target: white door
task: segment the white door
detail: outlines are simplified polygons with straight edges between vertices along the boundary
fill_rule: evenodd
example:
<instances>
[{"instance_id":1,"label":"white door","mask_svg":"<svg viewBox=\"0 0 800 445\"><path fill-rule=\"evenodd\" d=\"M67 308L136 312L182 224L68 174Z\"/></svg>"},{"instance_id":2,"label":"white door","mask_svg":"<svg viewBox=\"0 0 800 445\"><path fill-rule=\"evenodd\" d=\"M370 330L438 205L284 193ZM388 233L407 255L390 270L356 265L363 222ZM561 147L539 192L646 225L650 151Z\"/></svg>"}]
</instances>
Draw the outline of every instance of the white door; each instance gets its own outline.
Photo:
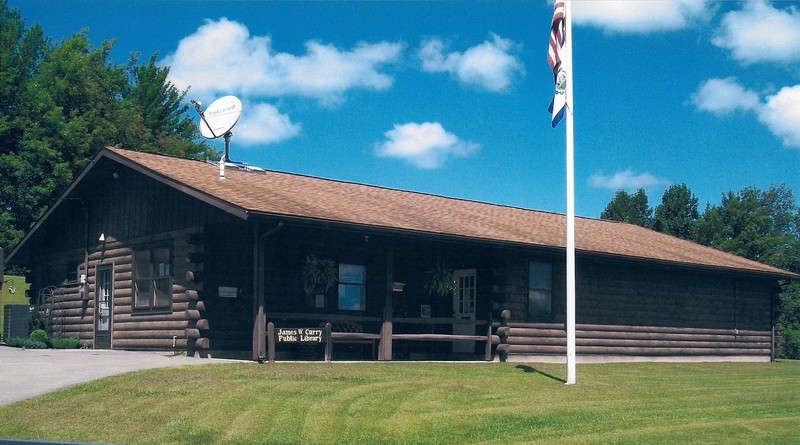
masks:
<instances>
[{"instance_id":1,"label":"white door","mask_svg":"<svg viewBox=\"0 0 800 445\"><path fill-rule=\"evenodd\" d=\"M101 265L96 268L95 309L95 349L111 349L111 338L113 302L113 275L111 265Z\"/></svg>"},{"instance_id":2,"label":"white door","mask_svg":"<svg viewBox=\"0 0 800 445\"><path fill-rule=\"evenodd\" d=\"M476 289L476 269L466 269L454 271L454 278L456 282L456 291L454 297L454 317L456 321L461 320L475 321ZM474 353L475 349L475 341L455 341L453 344L453 353ZM471 323L467 324L453 324L453 334L470 335L475 335L475 325Z\"/></svg>"}]
</instances>

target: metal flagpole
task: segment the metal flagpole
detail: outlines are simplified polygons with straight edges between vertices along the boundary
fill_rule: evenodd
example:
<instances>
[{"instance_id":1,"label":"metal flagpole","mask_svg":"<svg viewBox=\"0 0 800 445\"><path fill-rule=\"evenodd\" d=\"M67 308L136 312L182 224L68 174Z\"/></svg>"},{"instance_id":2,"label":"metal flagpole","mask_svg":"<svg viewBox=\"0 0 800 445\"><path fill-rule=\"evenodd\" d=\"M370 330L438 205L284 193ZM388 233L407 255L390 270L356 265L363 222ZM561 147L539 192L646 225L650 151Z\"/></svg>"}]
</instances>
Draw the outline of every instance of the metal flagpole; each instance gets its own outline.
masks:
<instances>
[{"instance_id":1,"label":"metal flagpole","mask_svg":"<svg viewBox=\"0 0 800 445\"><path fill-rule=\"evenodd\" d=\"M574 187L574 172L573 107L573 80L572 47L571 0L565 0L565 31L564 54L567 68L566 99L566 199L567 214L566 235L566 253L567 291L566 300L567 372L566 385L576 384L576 360L575 317L576 270L575 263L575 220Z\"/></svg>"}]
</instances>

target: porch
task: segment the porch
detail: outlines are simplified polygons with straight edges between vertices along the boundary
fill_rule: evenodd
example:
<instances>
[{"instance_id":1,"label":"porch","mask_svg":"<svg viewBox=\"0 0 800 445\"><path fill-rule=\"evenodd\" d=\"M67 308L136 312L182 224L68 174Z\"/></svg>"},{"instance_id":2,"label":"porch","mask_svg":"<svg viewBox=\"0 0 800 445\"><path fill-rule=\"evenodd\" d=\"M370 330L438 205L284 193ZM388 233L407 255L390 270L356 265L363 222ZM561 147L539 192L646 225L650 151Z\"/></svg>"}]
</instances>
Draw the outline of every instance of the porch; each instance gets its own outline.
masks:
<instances>
[{"instance_id":1,"label":"porch","mask_svg":"<svg viewBox=\"0 0 800 445\"><path fill-rule=\"evenodd\" d=\"M255 322L253 332L253 360L492 360L497 339L492 333L495 269L509 260L508 255L486 246L449 243L431 239L403 239L393 236L335 231L322 231L284 225L274 231L259 232L258 238L263 240L257 250L255 290ZM316 278L309 281L309 273Z\"/></svg>"},{"instance_id":2,"label":"porch","mask_svg":"<svg viewBox=\"0 0 800 445\"><path fill-rule=\"evenodd\" d=\"M461 319L449 317L405 317L393 318L329 314L301 313L273 313L267 320L266 357L259 358L272 362L281 359L331 360L482 360L491 361L493 357L493 347L500 343L499 337L492 334L492 320Z\"/></svg>"}]
</instances>

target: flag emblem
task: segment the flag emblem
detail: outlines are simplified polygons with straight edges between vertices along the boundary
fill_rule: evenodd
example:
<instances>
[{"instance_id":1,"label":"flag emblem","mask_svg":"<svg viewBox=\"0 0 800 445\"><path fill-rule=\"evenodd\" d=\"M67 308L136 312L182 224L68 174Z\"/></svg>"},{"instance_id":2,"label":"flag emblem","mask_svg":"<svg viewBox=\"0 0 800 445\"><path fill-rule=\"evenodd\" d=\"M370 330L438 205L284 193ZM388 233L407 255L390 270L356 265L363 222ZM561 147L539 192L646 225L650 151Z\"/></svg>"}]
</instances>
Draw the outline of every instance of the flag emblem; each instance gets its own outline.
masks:
<instances>
[{"instance_id":1,"label":"flag emblem","mask_svg":"<svg viewBox=\"0 0 800 445\"><path fill-rule=\"evenodd\" d=\"M566 37L565 5L563 0L557 0L554 4L553 15L551 22L549 43L547 61L553 71L555 90L553 98L548 109L551 114L551 124L553 128L556 127L563 117L566 110L566 84L568 80L568 73L566 61L562 59L562 53Z\"/></svg>"}]
</instances>

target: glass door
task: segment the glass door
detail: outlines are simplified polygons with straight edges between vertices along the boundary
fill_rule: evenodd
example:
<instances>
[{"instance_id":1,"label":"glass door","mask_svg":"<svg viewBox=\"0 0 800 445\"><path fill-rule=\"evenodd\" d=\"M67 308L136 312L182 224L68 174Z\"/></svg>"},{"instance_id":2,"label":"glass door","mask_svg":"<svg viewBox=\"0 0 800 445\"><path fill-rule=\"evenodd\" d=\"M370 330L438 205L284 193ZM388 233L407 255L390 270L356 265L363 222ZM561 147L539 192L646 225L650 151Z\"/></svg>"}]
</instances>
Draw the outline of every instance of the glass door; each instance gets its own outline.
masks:
<instances>
[{"instance_id":1,"label":"glass door","mask_svg":"<svg viewBox=\"0 0 800 445\"><path fill-rule=\"evenodd\" d=\"M100 265L96 271L95 306L95 349L111 349L111 333L113 302L113 275L111 265Z\"/></svg>"},{"instance_id":2,"label":"glass door","mask_svg":"<svg viewBox=\"0 0 800 445\"><path fill-rule=\"evenodd\" d=\"M474 321L476 317L475 313L476 299L476 269L468 269L466 270L455 270L454 275L457 286L453 301L454 309L453 307L454 317L456 322L453 326L453 334L468 335L475 335L475 325L471 323L467 324L458 324L458 321ZM453 353L475 353L475 341L455 341L453 344Z\"/></svg>"}]
</instances>

